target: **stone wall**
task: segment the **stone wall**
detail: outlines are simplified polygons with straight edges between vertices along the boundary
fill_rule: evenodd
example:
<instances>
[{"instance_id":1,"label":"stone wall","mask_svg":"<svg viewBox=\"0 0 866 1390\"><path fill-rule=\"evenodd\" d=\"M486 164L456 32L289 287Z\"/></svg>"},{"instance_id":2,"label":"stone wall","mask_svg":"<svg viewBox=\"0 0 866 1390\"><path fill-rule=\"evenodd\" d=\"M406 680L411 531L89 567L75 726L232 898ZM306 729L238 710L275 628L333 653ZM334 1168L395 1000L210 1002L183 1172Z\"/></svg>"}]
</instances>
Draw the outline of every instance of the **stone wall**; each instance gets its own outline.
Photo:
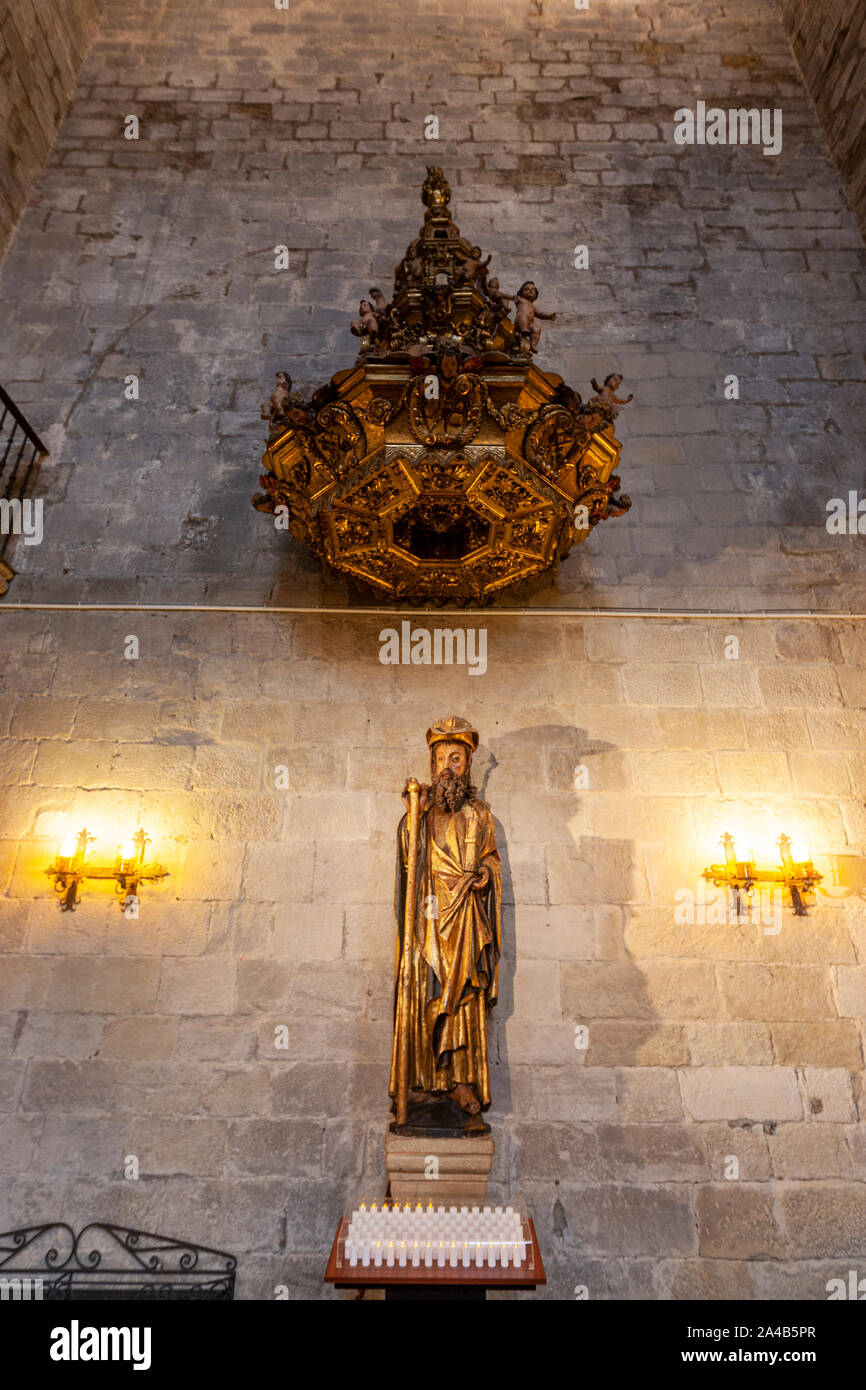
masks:
<instances>
[{"instance_id":1,"label":"stone wall","mask_svg":"<svg viewBox=\"0 0 866 1390\"><path fill-rule=\"evenodd\" d=\"M346 1202L381 1189L393 963L392 876L402 780L425 772L429 719L458 711L481 729L477 776L501 831L507 893L502 997L492 1019L496 1196L522 1197L535 1218L556 1299L585 1283L592 1297L825 1297L826 1280L863 1265L866 1167L863 1026L866 999L863 622L546 617L490 612L487 670L381 665L378 634L394 615L14 612L0 604L2 776L0 887L0 1229L60 1212L75 1223L104 1218L226 1247L239 1255L243 1297L321 1297L325 1253ZM558 322L545 326L540 361L578 386L619 366L636 398L618 419L631 514L596 531L531 603L757 611L767 607L866 610L862 537L827 534L825 501L862 487L864 251L772 3L639 4L384 2L371 13L304 3L284 13L216 0L202 17L182 2L111 0L52 157L5 262L2 377L54 450L44 472L45 542L18 548L10 601L326 605L357 603L249 505L263 439L257 404L283 365L308 389L355 358L346 324L361 293L384 281L419 224L424 163L440 163L452 178L456 222L490 250L507 289L532 274ZM675 894L696 889L724 830L771 861L780 830L816 853L826 889L808 919L678 923ZM142 890L140 918L125 920L108 885L86 884L78 911L62 915L44 872L62 835L89 826L106 856L140 823L171 876ZM673 111L703 95L709 103L784 107L784 151L673 145ZM422 138L427 114L440 114L439 144ZM138 112L142 138L124 139L123 117ZM273 271L277 243L290 246L290 271ZM727 374L740 376L740 400L723 399ZM140 400L123 399L128 373L140 376ZM572 268L580 243L590 245L590 270ZM139 1158L139 1179L122 1177L126 1156Z\"/></svg>"},{"instance_id":2,"label":"stone wall","mask_svg":"<svg viewBox=\"0 0 866 1390\"><path fill-rule=\"evenodd\" d=\"M496 817L504 866L504 950L500 1001L491 1019L495 1198L524 1199L536 1220L555 1298L586 1284L592 1297L825 1297L825 1283L861 1259L866 1238L863 1022L866 997L864 704L866 645L856 624L663 622L489 617L487 672L380 664L379 620L247 615L5 615L0 623L6 690L1 709L7 797L3 814L0 1015L3 1133L0 1227L58 1212L178 1234L239 1253L243 1296L271 1297L278 1283L302 1297L320 1297L325 1251L347 1202L382 1194L392 993L394 837L405 775L426 775L425 726L442 711L466 711L482 731L475 776ZM772 864L779 829L812 847L829 889L808 918L677 925L674 894L698 885L725 829ZM140 822L172 876L142 890L139 920L125 920L108 885L85 885L77 912L62 914L43 874L63 829L96 831L103 859ZM139 636L139 659L124 660L125 638ZM140 1159L138 1181L123 1178L127 1155ZM588 1051L576 1048L576 1026L589 1027ZM274 1046L284 1023L289 1047Z\"/></svg>"},{"instance_id":3,"label":"stone wall","mask_svg":"<svg viewBox=\"0 0 866 1390\"><path fill-rule=\"evenodd\" d=\"M35 179L42 173L76 84L79 69L96 29L101 0L73 0L52 6L40 5L37 0L4 0L0 7L0 154L0 260Z\"/></svg>"},{"instance_id":4,"label":"stone wall","mask_svg":"<svg viewBox=\"0 0 866 1390\"><path fill-rule=\"evenodd\" d=\"M536 595L547 603L719 608L866 606L866 593L852 545L824 530L826 500L863 484L864 407L863 304L865 254L773 2L602 4L585 13L560 0L538 13L515 0L464 13L455 1L389 0L372 13L310 2L257 19L237 0L210 3L205 24L179 0L166 2L155 26L149 5L110 2L39 192L6 263L2 314L12 393L54 452L44 473L46 544L17 550L17 598L342 602L346 596L249 505L263 445L259 403L282 367L307 391L356 358L348 323L371 284L390 289L390 275L421 221L420 187L428 161L447 168L457 224L487 248L507 288L532 275L558 322L545 326L539 360L586 394L590 377L619 368L636 400L620 414L624 488L635 501L629 518L601 528ZM784 109L783 152L773 158L754 146L676 146L672 115L702 94L708 103ZM124 116L139 113L140 139L124 138ZM424 140L426 115L439 114L440 140ZM290 269L274 271L274 246L289 247ZM590 269L574 269L574 247L589 245ZM126 375L140 376L140 399L124 399ZM724 399L726 376L739 377L740 400Z\"/></svg>"},{"instance_id":5,"label":"stone wall","mask_svg":"<svg viewBox=\"0 0 866 1390\"><path fill-rule=\"evenodd\" d=\"M839 167L850 205L862 232L866 237L866 15L859 0L825 0L819 7L806 0L779 0L784 23L791 37L794 52L826 133L830 149Z\"/></svg>"}]
</instances>

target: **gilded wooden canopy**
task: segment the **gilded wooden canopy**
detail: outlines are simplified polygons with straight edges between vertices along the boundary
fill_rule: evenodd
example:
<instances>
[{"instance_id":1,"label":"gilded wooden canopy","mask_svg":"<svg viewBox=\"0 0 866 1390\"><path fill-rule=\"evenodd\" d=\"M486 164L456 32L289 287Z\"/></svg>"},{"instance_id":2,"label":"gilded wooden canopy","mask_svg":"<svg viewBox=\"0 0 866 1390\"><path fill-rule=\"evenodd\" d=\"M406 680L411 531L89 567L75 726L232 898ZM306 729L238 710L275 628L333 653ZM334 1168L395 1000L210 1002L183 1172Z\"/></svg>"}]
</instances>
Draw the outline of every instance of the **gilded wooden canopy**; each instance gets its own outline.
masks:
<instances>
[{"instance_id":1,"label":"gilded wooden canopy","mask_svg":"<svg viewBox=\"0 0 866 1390\"><path fill-rule=\"evenodd\" d=\"M262 410L271 423L256 508L283 517L294 537L317 555L326 567L385 598L421 602L485 603L528 577L553 569L600 521L623 514L631 504L615 472L621 447L614 434L619 376L608 377L586 403L554 373L540 371L532 358L539 339L538 320L556 317L538 310L536 286L528 281L512 296L501 290L479 248L462 237L449 214L450 189L440 169L430 167L423 187L424 223L396 270L392 300L372 288L351 328L361 348L355 366L337 373L307 404L291 390L291 380L281 372L272 400Z\"/></svg>"}]
</instances>

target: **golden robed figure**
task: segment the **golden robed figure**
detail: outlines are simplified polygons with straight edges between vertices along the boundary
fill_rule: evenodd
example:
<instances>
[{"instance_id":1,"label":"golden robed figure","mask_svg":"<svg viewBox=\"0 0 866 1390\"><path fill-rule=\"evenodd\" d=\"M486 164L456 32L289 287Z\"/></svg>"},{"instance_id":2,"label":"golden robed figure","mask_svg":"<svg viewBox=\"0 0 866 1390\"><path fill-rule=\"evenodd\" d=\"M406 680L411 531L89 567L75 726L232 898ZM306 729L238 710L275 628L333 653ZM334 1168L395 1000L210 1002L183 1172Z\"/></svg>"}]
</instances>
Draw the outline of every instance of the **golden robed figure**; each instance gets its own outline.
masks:
<instances>
[{"instance_id":1,"label":"golden robed figure","mask_svg":"<svg viewBox=\"0 0 866 1390\"><path fill-rule=\"evenodd\" d=\"M398 828L395 903L396 924L395 1027L389 1090L397 1116L392 1131L409 1133L476 1134L489 1132L480 1114L490 1105L486 1020L498 994L498 965L501 949L501 869L492 814L470 781L471 758L478 745L478 734L463 718L453 716L438 721L426 732L431 754L431 785L423 787L411 778L403 794L408 809Z\"/></svg>"}]
</instances>

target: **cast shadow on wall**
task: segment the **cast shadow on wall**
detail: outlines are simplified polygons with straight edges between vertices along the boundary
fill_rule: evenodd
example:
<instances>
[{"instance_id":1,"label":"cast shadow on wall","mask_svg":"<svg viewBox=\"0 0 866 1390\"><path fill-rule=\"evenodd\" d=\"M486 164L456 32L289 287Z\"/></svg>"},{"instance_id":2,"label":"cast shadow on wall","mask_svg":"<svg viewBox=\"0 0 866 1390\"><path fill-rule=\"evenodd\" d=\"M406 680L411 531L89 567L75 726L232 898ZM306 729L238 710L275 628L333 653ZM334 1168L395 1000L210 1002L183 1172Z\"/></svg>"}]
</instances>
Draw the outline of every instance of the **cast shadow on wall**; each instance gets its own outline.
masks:
<instances>
[{"instance_id":1,"label":"cast shadow on wall","mask_svg":"<svg viewBox=\"0 0 866 1390\"><path fill-rule=\"evenodd\" d=\"M473 765L480 796L490 804L495 817L503 883L503 944L499 1002L491 1017L491 1055L494 1065L492 1116L522 1120L547 1108L559 1081L576 1069L635 1065L659 1026L639 968L630 958L624 940L628 905L636 894L634 841L585 833L591 824L591 787L601 785L601 760L618 755L617 746L572 725L528 726L482 743ZM537 982L528 979L525 1005L521 1001L521 966L531 970L535 963L559 972L560 995L551 997L549 1018ZM497 814L497 791L512 797L510 836L514 844L527 845L528 854L521 864L512 864L512 847ZM528 1054L510 1058L509 1024L515 1017L515 972L517 983L521 1037L527 1034ZM563 1092L563 1121L587 1118L570 1110L567 1083ZM589 1028L589 1048L578 1047L577 1028ZM535 824L536 799L544 822ZM569 910L574 909L574 932L570 931ZM588 780L588 788L581 788L581 769Z\"/></svg>"}]
</instances>

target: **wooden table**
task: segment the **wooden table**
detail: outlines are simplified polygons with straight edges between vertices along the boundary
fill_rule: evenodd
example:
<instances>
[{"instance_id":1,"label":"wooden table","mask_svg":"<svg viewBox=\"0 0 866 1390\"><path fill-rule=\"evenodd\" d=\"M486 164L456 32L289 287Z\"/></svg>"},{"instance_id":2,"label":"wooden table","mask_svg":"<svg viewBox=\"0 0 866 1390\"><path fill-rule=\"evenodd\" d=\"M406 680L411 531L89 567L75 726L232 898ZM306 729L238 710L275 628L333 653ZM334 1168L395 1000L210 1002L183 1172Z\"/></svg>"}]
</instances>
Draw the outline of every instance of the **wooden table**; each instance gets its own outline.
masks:
<instances>
[{"instance_id":1,"label":"wooden table","mask_svg":"<svg viewBox=\"0 0 866 1390\"><path fill-rule=\"evenodd\" d=\"M532 1244L532 1267L471 1266L416 1268L348 1266L337 1268L337 1251L342 1221L338 1225L323 1282L332 1283L336 1288L375 1289L384 1288L386 1300L485 1300L487 1289L532 1289L547 1282L533 1222L529 1218L528 1223Z\"/></svg>"}]
</instances>

